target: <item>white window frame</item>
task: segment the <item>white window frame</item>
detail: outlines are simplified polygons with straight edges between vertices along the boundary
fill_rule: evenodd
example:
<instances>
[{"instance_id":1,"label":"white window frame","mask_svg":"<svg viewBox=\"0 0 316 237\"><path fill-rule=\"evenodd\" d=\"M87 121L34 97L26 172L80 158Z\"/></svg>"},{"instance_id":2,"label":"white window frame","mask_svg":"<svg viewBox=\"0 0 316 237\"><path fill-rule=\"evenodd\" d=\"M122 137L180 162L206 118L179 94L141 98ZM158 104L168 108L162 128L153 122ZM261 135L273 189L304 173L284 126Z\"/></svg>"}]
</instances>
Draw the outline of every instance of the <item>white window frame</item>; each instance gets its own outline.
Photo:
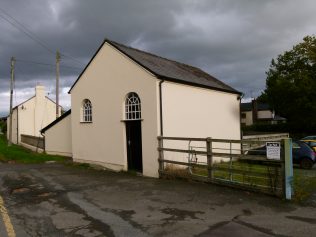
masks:
<instances>
[{"instance_id":1,"label":"white window frame","mask_svg":"<svg viewBox=\"0 0 316 237\"><path fill-rule=\"evenodd\" d=\"M126 97L125 104L125 120L141 120L141 101L138 95L134 92L130 92Z\"/></svg>"},{"instance_id":2,"label":"white window frame","mask_svg":"<svg viewBox=\"0 0 316 237\"><path fill-rule=\"evenodd\" d=\"M81 114L81 122L84 123L92 123L92 107L93 109L91 101L88 99L84 99L82 103Z\"/></svg>"}]
</instances>

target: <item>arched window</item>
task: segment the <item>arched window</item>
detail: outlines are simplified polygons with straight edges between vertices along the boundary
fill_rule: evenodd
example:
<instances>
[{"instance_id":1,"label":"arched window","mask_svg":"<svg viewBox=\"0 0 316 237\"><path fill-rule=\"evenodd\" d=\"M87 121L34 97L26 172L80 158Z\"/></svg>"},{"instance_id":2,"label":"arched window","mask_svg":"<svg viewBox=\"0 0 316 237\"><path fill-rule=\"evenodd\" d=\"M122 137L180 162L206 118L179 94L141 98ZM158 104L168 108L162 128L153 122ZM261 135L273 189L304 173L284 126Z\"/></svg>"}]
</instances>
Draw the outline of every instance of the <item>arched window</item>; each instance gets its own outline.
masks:
<instances>
[{"instance_id":1,"label":"arched window","mask_svg":"<svg viewBox=\"0 0 316 237\"><path fill-rule=\"evenodd\" d=\"M127 95L125 103L125 119L128 120L137 120L141 119L141 103L140 99L136 93L132 92Z\"/></svg>"},{"instance_id":2,"label":"arched window","mask_svg":"<svg viewBox=\"0 0 316 237\"><path fill-rule=\"evenodd\" d=\"M86 99L84 101L83 99L82 108L82 122L92 122L92 105L90 100Z\"/></svg>"}]
</instances>

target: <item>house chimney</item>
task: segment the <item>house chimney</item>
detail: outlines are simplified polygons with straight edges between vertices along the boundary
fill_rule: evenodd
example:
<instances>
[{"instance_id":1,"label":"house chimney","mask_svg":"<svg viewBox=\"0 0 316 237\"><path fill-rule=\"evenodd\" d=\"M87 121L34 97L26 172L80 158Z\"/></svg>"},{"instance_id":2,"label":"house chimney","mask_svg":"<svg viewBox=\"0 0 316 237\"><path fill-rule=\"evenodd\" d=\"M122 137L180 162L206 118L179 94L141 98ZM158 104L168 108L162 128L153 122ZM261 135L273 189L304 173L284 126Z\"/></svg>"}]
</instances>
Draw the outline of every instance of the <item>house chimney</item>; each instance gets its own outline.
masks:
<instances>
[{"instance_id":1,"label":"house chimney","mask_svg":"<svg viewBox=\"0 0 316 237\"><path fill-rule=\"evenodd\" d=\"M37 100L44 100L45 96L45 87L40 84L37 84L35 88L35 95Z\"/></svg>"},{"instance_id":2,"label":"house chimney","mask_svg":"<svg viewBox=\"0 0 316 237\"><path fill-rule=\"evenodd\" d=\"M255 123L257 121L258 117L258 106L257 101L258 100L254 99L252 101L252 111L253 123Z\"/></svg>"},{"instance_id":3,"label":"house chimney","mask_svg":"<svg viewBox=\"0 0 316 237\"><path fill-rule=\"evenodd\" d=\"M46 108L45 99L46 101L45 94L45 87L38 83L35 88L35 100L34 119L34 135L36 136L40 136L40 132L39 132L42 127L40 126L44 123L43 122L45 116Z\"/></svg>"}]
</instances>

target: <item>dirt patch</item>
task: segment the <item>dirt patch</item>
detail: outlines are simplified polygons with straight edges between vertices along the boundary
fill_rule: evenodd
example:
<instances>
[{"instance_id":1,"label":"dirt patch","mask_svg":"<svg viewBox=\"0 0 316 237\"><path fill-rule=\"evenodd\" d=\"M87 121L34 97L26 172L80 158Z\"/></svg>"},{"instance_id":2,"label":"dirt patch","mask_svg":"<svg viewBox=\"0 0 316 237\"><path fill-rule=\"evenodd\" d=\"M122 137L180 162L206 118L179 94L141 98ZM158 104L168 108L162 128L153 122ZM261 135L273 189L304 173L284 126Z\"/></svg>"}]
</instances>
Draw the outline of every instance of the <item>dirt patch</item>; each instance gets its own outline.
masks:
<instances>
[{"instance_id":1,"label":"dirt patch","mask_svg":"<svg viewBox=\"0 0 316 237\"><path fill-rule=\"evenodd\" d=\"M198 214L204 214L204 212L198 211L193 211L183 210L175 208L165 208L161 210L162 213L170 215L171 216L162 220L169 221L181 221L187 219L185 218L197 219L201 219L195 216Z\"/></svg>"},{"instance_id":2,"label":"dirt patch","mask_svg":"<svg viewBox=\"0 0 316 237\"><path fill-rule=\"evenodd\" d=\"M30 192L30 189L28 188L16 188L18 189L13 189L11 193L13 194L17 194Z\"/></svg>"}]
</instances>

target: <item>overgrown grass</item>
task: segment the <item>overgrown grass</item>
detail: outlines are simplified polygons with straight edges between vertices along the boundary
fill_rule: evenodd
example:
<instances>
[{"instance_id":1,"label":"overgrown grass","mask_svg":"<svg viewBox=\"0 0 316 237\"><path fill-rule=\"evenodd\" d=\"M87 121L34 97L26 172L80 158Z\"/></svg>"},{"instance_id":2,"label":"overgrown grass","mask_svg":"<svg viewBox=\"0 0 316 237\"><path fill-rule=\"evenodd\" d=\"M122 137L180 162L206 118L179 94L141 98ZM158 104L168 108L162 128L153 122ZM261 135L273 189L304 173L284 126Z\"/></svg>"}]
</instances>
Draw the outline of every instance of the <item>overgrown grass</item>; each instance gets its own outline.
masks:
<instances>
[{"instance_id":1,"label":"overgrown grass","mask_svg":"<svg viewBox=\"0 0 316 237\"><path fill-rule=\"evenodd\" d=\"M13 144L10 146L7 145L7 141L4 135L0 135L0 162L6 162L27 163L43 163L47 161L51 161L64 162L70 159L65 157L54 155L49 155L41 153L37 153L29 150L20 146L15 145Z\"/></svg>"},{"instance_id":2,"label":"overgrown grass","mask_svg":"<svg viewBox=\"0 0 316 237\"><path fill-rule=\"evenodd\" d=\"M316 169L310 170L294 169L294 179L293 183L294 191L294 200L298 202L304 202L304 201L309 199L312 195L316 193Z\"/></svg>"},{"instance_id":3,"label":"overgrown grass","mask_svg":"<svg viewBox=\"0 0 316 237\"><path fill-rule=\"evenodd\" d=\"M227 180L238 183L245 184L252 186L270 186L272 181L274 185L280 186L275 183L279 180L274 179L279 172L277 167L273 167L259 164L243 162L233 161L232 163L228 162L222 162L213 164L215 169L213 172L213 177L218 179ZM192 170L193 174L201 175L207 177L208 173L206 166L205 169L201 168L193 168ZM227 169L227 170L231 169L240 172L233 172L231 173L227 171L222 170L218 170L215 168ZM253 175L249 173L259 174L257 176ZM266 177L257 177L260 175Z\"/></svg>"},{"instance_id":4,"label":"overgrown grass","mask_svg":"<svg viewBox=\"0 0 316 237\"><path fill-rule=\"evenodd\" d=\"M165 172L165 178L168 179L182 179L189 180L190 178L190 174L188 169L187 168L187 167L176 165L171 164L167 164L164 170Z\"/></svg>"},{"instance_id":5,"label":"overgrown grass","mask_svg":"<svg viewBox=\"0 0 316 237\"><path fill-rule=\"evenodd\" d=\"M230 181L255 187L255 186L260 187L266 186L267 187L277 187L281 188L282 184L281 177L277 177L276 174L277 170L273 167L269 167L263 164L234 161L231 165L229 162L224 162L218 163L214 165L215 167L228 168L245 171L245 174L238 174L240 173L231 174L227 171L219 170L213 170L213 177L218 179ZM312 195L316 193L316 169L309 170L305 170L294 167L294 177L293 184L294 192L293 201L296 202L303 203L309 199ZM167 168L168 175L172 177L177 177L189 179L190 174L187 169L181 169L181 173L179 170L172 168ZM201 176L207 177L208 173L207 168L196 167L192 167L192 173L196 175ZM247 171L252 172L263 174L266 174L266 178L247 175Z\"/></svg>"}]
</instances>

